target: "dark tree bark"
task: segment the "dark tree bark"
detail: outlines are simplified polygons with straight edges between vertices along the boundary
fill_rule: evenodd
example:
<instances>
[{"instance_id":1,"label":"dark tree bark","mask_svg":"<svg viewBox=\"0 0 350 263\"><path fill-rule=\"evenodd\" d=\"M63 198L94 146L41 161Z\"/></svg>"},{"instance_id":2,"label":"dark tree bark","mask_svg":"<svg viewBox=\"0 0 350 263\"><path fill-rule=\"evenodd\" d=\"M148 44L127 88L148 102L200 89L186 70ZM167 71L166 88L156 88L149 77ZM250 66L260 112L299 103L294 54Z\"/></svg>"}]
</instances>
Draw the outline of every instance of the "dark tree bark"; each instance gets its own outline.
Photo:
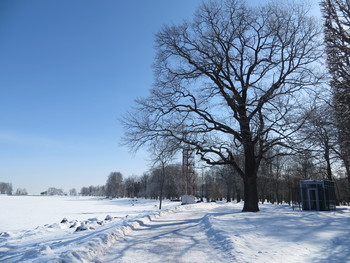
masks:
<instances>
[{"instance_id":1,"label":"dark tree bark","mask_svg":"<svg viewBox=\"0 0 350 263\"><path fill-rule=\"evenodd\" d=\"M306 11L302 5L270 4L257 9L248 7L238 1L214 1L202 4L196 13L192 22L186 22L177 26L166 26L156 35L155 85L148 98L137 100L137 109L124 117L123 123L126 129L125 142L134 150L159 137L167 137L194 148L201 159L210 165L231 165L244 180L244 211L259 212L256 180L259 164L265 153L276 145L286 146L288 141L301 126L302 121L300 109L305 102L298 99L304 97L306 88L313 88L319 81L316 64L322 53L319 38L320 29L314 21L306 15Z\"/></svg>"},{"instance_id":2,"label":"dark tree bark","mask_svg":"<svg viewBox=\"0 0 350 263\"><path fill-rule=\"evenodd\" d=\"M166 173L165 175L165 164L163 161L161 164L161 170L160 187L159 204L159 208L161 211L162 207L163 193L165 177Z\"/></svg>"},{"instance_id":3,"label":"dark tree bark","mask_svg":"<svg viewBox=\"0 0 350 263\"><path fill-rule=\"evenodd\" d=\"M245 212L255 212L259 211L258 203L257 182L257 177L247 177L247 176L243 178L244 184L244 206L242 211Z\"/></svg>"}]
</instances>

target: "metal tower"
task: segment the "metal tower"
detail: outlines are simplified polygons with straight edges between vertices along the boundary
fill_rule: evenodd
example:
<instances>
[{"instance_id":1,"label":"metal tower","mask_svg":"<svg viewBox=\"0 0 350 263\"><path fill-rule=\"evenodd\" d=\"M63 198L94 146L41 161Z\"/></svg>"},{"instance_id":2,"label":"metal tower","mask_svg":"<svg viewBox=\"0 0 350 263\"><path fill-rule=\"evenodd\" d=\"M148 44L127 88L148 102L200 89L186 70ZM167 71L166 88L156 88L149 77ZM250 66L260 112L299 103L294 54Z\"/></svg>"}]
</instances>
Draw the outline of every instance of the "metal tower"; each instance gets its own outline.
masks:
<instances>
[{"instance_id":1,"label":"metal tower","mask_svg":"<svg viewBox=\"0 0 350 263\"><path fill-rule=\"evenodd\" d=\"M194 195L195 191L195 169L194 171L195 165L195 151L189 147L184 147L183 150L182 168L183 176L184 190L184 194L189 195Z\"/></svg>"}]
</instances>

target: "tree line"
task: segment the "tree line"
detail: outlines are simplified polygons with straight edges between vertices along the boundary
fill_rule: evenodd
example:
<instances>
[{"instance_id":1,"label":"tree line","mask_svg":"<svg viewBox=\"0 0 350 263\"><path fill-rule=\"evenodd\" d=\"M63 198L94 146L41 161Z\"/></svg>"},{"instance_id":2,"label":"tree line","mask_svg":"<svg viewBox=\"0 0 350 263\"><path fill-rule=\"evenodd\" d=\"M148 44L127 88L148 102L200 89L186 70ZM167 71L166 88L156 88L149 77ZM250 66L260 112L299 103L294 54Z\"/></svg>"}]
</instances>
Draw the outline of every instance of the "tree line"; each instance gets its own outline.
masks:
<instances>
[{"instance_id":1,"label":"tree line","mask_svg":"<svg viewBox=\"0 0 350 263\"><path fill-rule=\"evenodd\" d=\"M28 194L25 188L17 188L16 192L13 193L13 188L11 183L0 182L0 194L15 195L26 195Z\"/></svg>"},{"instance_id":2,"label":"tree line","mask_svg":"<svg viewBox=\"0 0 350 263\"><path fill-rule=\"evenodd\" d=\"M291 156L285 156L277 155L273 158L262 162L258 174L257 186L258 190L258 199L260 203L268 202L280 204L284 203L291 204L293 196L293 190L299 187L300 180L321 180L328 179L327 162L321 162L310 151ZM165 168L164 179L162 179L162 166L157 166L140 176L133 176L124 178L120 172L112 172L108 177L104 186L96 186L82 187L79 195L86 196L101 196L111 198L120 198L124 197L135 198L141 198L179 200L185 193L183 171L182 164L169 164ZM194 195L200 200L205 202L220 201L232 201L239 202L244 199L244 186L240 176L229 164L222 166L208 166L200 169L196 169ZM349 189L346 182L345 170L344 173L332 178L335 182L337 196L339 204L349 205Z\"/></svg>"}]
</instances>

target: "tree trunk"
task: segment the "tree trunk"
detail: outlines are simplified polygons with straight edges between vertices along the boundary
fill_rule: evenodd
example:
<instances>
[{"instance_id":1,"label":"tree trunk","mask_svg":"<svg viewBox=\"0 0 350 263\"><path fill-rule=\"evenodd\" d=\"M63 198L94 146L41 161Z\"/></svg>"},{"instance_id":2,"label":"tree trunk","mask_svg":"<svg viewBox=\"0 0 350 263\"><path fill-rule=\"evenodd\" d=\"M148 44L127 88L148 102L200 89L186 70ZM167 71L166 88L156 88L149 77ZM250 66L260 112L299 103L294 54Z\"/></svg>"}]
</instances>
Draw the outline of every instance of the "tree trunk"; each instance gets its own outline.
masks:
<instances>
[{"instance_id":1,"label":"tree trunk","mask_svg":"<svg viewBox=\"0 0 350 263\"><path fill-rule=\"evenodd\" d=\"M241 201L241 193L239 188L237 191L237 203L240 203Z\"/></svg>"},{"instance_id":2,"label":"tree trunk","mask_svg":"<svg viewBox=\"0 0 350 263\"><path fill-rule=\"evenodd\" d=\"M331 167L330 156L330 152L329 147L327 142L325 150L324 157L326 161L327 172L327 176L328 180L332 181L332 172Z\"/></svg>"},{"instance_id":3,"label":"tree trunk","mask_svg":"<svg viewBox=\"0 0 350 263\"><path fill-rule=\"evenodd\" d=\"M243 124L241 129L244 136L243 136L245 141L244 146L244 157L245 159L243 180L244 184L244 206L242 212L258 212L259 210L258 204L259 198L258 200L257 181L257 175L258 165L256 161L255 150L255 146L253 142L252 143L251 133L249 129L249 123L248 121Z\"/></svg>"},{"instance_id":4,"label":"tree trunk","mask_svg":"<svg viewBox=\"0 0 350 263\"><path fill-rule=\"evenodd\" d=\"M162 165L161 175L160 182L160 193L159 204L159 208L161 211L162 207L163 191L165 178L165 166L163 162Z\"/></svg>"},{"instance_id":5,"label":"tree trunk","mask_svg":"<svg viewBox=\"0 0 350 263\"><path fill-rule=\"evenodd\" d=\"M348 182L348 192L349 194L348 199L348 203L350 203L350 169L349 165L346 165L347 178Z\"/></svg>"},{"instance_id":6,"label":"tree trunk","mask_svg":"<svg viewBox=\"0 0 350 263\"><path fill-rule=\"evenodd\" d=\"M257 184L257 180L256 176L246 176L243 178L244 184L244 206L242 212L258 212L259 210L258 203Z\"/></svg>"},{"instance_id":7,"label":"tree trunk","mask_svg":"<svg viewBox=\"0 0 350 263\"><path fill-rule=\"evenodd\" d=\"M226 197L226 201L229 202L231 202L231 197L230 193L227 193Z\"/></svg>"}]
</instances>

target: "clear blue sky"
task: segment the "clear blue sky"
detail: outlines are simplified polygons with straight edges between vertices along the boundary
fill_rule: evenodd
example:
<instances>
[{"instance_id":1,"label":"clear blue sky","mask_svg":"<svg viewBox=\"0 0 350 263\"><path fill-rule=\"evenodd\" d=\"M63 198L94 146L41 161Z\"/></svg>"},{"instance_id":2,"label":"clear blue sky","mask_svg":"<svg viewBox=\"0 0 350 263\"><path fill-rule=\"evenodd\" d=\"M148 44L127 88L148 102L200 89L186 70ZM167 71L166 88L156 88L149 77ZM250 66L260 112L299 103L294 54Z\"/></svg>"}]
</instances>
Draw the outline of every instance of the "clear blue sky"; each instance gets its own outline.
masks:
<instances>
[{"instance_id":1,"label":"clear blue sky","mask_svg":"<svg viewBox=\"0 0 350 263\"><path fill-rule=\"evenodd\" d=\"M139 175L148 170L147 152L139 153L134 156L118 145L122 134L122 128L117 119L132 106L135 98L145 96L152 85L153 79L151 66L155 55L154 44L154 36L164 24L178 23L186 18L190 18L201 0L0 0L0 182L12 182L14 189L25 187L30 194L37 194L51 187L63 188L66 192L73 187L79 190L84 186L104 184L110 171L119 171L126 177L133 175Z\"/></svg>"},{"instance_id":2,"label":"clear blue sky","mask_svg":"<svg viewBox=\"0 0 350 263\"><path fill-rule=\"evenodd\" d=\"M126 177L134 174L139 175L148 169L147 154L140 153L134 156L126 149L118 146L123 129L117 119L131 107L135 98L146 95L153 82L152 65L155 53L154 46L154 35L165 24L181 22L185 18L190 18L200 1L196 0L36 0L0 0L0 182L12 182L14 189L25 187L30 194L36 194L50 187L62 188L66 191L74 187L78 190L83 186L104 184L110 171L119 171Z\"/></svg>"}]
</instances>

